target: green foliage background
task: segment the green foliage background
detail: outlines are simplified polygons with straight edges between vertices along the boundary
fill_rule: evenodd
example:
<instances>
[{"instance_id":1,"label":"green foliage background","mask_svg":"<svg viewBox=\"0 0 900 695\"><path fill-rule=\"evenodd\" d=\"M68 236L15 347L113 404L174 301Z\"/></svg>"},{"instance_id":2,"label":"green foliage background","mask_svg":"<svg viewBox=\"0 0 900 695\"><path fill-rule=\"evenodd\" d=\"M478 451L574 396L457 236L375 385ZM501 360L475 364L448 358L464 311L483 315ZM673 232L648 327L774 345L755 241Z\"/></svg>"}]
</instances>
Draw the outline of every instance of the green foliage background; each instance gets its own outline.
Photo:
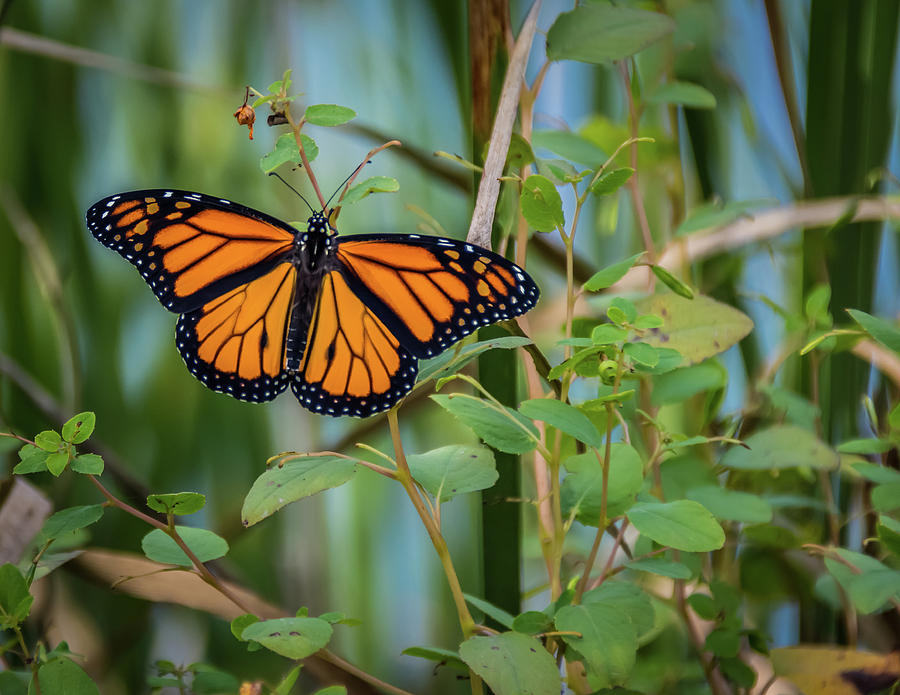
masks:
<instances>
[{"instance_id":1,"label":"green foliage background","mask_svg":"<svg viewBox=\"0 0 900 695\"><path fill-rule=\"evenodd\" d=\"M372 146L398 136L405 150L382 153L369 169L399 179L399 194L370 197L341 214L342 232L413 232L422 219L406 206L421 208L457 239L466 235L474 185L469 173L430 156L437 149L478 161L485 138L471 109L486 100L474 91L467 18L503 3L425 2L177 2L40 0L7 2L0 35L0 92L4 95L0 158L0 425L30 435L85 408L93 411L124 499L137 505L141 491L202 490L210 501L196 521L229 539L231 550L221 569L278 604L309 607L311 615L338 609L369 627L336 631L334 649L357 664L415 692L458 692L455 673L398 654L409 645L459 646L452 602L426 536L402 491L364 470L351 484L287 508L275 518L243 531L239 506L269 456L280 451L338 450L357 440L390 450L384 423L313 417L286 396L266 408L237 402L199 387L172 347L174 324L126 263L94 242L84 226L84 210L99 197L134 188L172 187L218 194L289 220L307 217L293 194L260 173L258 161L279 134L258 121L252 142L231 118L247 83L264 87L289 65L305 101L349 105L361 115L352 127L320 133L316 172L325 189L334 189ZM717 98L715 110L657 106L642 119L639 133L658 139L640 154L641 186L651 229L660 248L703 201L766 199L765 207L808 197L869 193L869 173L882 165L896 169L896 4L876 0L742 3L675 0L650 7L674 18L675 34L640 55L634 93L647 95L664 78L701 84ZM891 315L897 310L896 247L892 225L839 223L832 228L795 232L684 268L681 276L704 293L741 308L756 320L756 332L722 359L729 387L668 416L688 431L702 413L733 413L750 401L755 381L782 350L801 347L792 326L754 297L762 293L797 317L816 282L830 282L833 319L846 325L845 307ZM112 592L71 570L53 574L50 590L90 637L92 671L105 693L140 692L154 658L211 661L247 679L280 675L284 661L266 652L247 653L219 620L176 606L140 602ZM596 167L596 151L564 152L550 131L571 127L620 144L628 135L627 103L617 68L554 62L536 109L535 149ZM821 381L813 384L807 362L787 361L777 383L822 403L826 440L834 443L869 434L859 396L868 390L882 415L892 403L891 392L857 357L822 358ZM576 279L643 249L627 191L588 206L576 249ZM763 551L757 564L744 561L741 571L778 578L757 619L765 625L803 614L775 635L776 643L849 641L845 626L832 611L811 611L784 589L796 575ZM464 587L477 594L484 587L480 498L468 494L446 507L443 525ZM559 335L564 277L557 240L534 239L528 262L545 295L531 322L539 342L552 346ZM405 447L416 453L472 438L468 430L425 400L405 406ZM124 515L91 527L91 545L135 552L147 528ZM68 478L46 485L56 507L96 503L96 492ZM534 529L524 520L523 589L541 581ZM872 528L848 526L840 539L854 551ZM544 31L569 4L546 2L538 26ZM538 35L528 73L531 80L544 59L543 36ZM489 87L497 92L504 61L500 50ZM516 30L527 6L512 2L512 28ZM882 177L879 189L893 190L896 179ZM52 402L35 400L44 389Z\"/></svg>"}]
</instances>

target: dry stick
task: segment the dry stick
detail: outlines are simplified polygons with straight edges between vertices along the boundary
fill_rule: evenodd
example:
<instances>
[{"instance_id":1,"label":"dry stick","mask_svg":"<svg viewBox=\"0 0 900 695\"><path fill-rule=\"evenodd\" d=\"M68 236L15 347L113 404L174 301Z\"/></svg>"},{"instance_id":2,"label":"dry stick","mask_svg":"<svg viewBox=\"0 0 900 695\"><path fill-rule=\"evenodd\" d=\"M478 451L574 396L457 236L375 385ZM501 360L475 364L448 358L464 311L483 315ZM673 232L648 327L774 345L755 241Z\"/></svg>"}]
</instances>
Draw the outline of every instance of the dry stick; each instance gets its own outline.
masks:
<instances>
[{"instance_id":1,"label":"dry stick","mask_svg":"<svg viewBox=\"0 0 900 695\"><path fill-rule=\"evenodd\" d=\"M514 46L503 84L477 197L467 237L467 242L491 249L491 232L500 186L499 178L503 171L516 114L519 95L532 42L536 27L541 0L535 0L527 16Z\"/></svg>"}]
</instances>

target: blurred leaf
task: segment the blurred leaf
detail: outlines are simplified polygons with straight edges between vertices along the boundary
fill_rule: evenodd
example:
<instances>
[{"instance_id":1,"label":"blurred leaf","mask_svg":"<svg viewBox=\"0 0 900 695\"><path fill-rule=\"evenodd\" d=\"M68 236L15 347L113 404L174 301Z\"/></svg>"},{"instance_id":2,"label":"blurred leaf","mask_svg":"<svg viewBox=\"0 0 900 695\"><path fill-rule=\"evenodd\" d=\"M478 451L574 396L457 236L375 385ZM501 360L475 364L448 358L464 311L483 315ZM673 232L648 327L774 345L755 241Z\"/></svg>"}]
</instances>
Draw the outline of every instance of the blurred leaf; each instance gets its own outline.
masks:
<instances>
[{"instance_id":1,"label":"blurred leaf","mask_svg":"<svg viewBox=\"0 0 900 695\"><path fill-rule=\"evenodd\" d=\"M891 323L856 309L847 309L847 311L860 327L874 339L889 349L895 352L900 352L900 329Z\"/></svg>"},{"instance_id":2,"label":"blurred leaf","mask_svg":"<svg viewBox=\"0 0 900 695\"><path fill-rule=\"evenodd\" d=\"M545 695L559 692L561 684L560 675L553 658L535 638L516 632L509 632L487 637L472 637L460 644L460 656L473 672L480 676L496 695Z\"/></svg>"},{"instance_id":3,"label":"blurred leaf","mask_svg":"<svg viewBox=\"0 0 900 695\"><path fill-rule=\"evenodd\" d=\"M273 695L290 695L291 692L298 678L303 664L298 664L287 673L273 690Z\"/></svg>"},{"instance_id":4,"label":"blurred leaf","mask_svg":"<svg viewBox=\"0 0 900 695\"><path fill-rule=\"evenodd\" d=\"M194 678L191 685L191 690L197 695L218 695L224 693L234 693L238 691L240 687L240 681L233 675L207 665L199 665L194 670Z\"/></svg>"},{"instance_id":5,"label":"blurred leaf","mask_svg":"<svg viewBox=\"0 0 900 695\"><path fill-rule=\"evenodd\" d=\"M228 543L222 538L211 531L204 529L176 525L175 529L188 547L202 563L225 556L229 549ZM147 558L160 563L187 566L192 566L192 562L184 552L177 544L173 538L160 529L154 529L144 536L141 543L142 549Z\"/></svg>"},{"instance_id":6,"label":"blurred leaf","mask_svg":"<svg viewBox=\"0 0 900 695\"><path fill-rule=\"evenodd\" d=\"M88 439L92 433L95 427L96 417L93 412L83 412L72 417L62 426L62 438L66 441L74 444L78 444L82 443Z\"/></svg>"},{"instance_id":7,"label":"blurred leaf","mask_svg":"<svg viewBox=\"0 0 900 695\"><path fill-rule=\"evenodd\" d=\"M673 81L662 85L654 90L646 97L646 102L654 104L678 104L689 108L712 109L716 108L716 98L709 90L697 84L685 82Z\"/></svg>"},{"instance_id":8,"label":"blurred leaf","mask_svg":"<svg viewBox=\"0 0 900 695\"><path fill-rule=\"evenodd\" d=\"M340 201L341 205L349 205L355 203L373 193L390 193L399 191L399 183L396 179L385 176L374 176L358 184L354 185Z\"/></svg>"},{"instance_id":9,"label":"blurred leaf","mask_svg":"<svg viewBox=\"0 0 900 695\"><path fill-rule=\"evenodd\" d=\"M531 339L519 336L502 336L458 346L457 350L447 350L434 358L420 362L420 368L416 384L422 383L430 379L438 379L457 372L484 351L492 349L513 349L534 343Z\"/></svg>"},{"instance_id":10,"label":"blurred leaf","mask_svg":"<svg viewBox=\"0 0 900 695\"><path fill-rule=\"evenodd\" d=\"M851 578L848 583L849 588L848 593L854 605L859 612L865 615L875 612L885 604L890 598L900 594L900 571L885 568L866 572Z\"/></svg>"},{"instance_id":11,"label":"blurred leaf","mask_svg":"<svg viewBox=\"0 0 900 695\"><path fill-rule=\"evenodd\" d=\"M527 611L515 617L513 621L512 628L517 632L521 632L527 634L538 634L553 630L554 627L553 618L545 613L540 611Z\"/></svg>"},{"instance_id":12,"label":"blurred leaf","mask_svg":"<svg viewBox=\"0 0 900 695\"><path fill-rule=\"evenodd\" d=\"M628 333L624 328L611 324L600 324L593 329L591 333L591 340L593 344L598 346L615 344L623 341L627 337Z\"/></svg>"},{"instance_id":13,"label":"blurred leaf","mask_svg":"<svg viewBox=\"0 0 900 695\"><path fill-rule=\"evenodd\" d=\"M739 658L735 657L721 657L719 660L719 665L724 675L730 680L739 686L748 690L753 686L756 681L756 672ZM813 693L808 693L805 695L813 695Z\"/></svg>"},{"instance_id":14,"label":"blurred leaf","mask_svg":"<svg viewBox=\"0 0 900 695\"><path fill-rule=\"evenodd\" d=\"M563 216L562 203L560 196L552 182L540 175L532 175L524 182L520 198L521 211L528 224L539 232L550 232L563 225L565 221Z\"/></svg>"},{"instance_id":15,"label":"blurred leaf","mask_svg":"<svg viewBox=\"0 0 900 695\"><path fill-rule=\"evenodd\" d=\"M870 438L866 439L856 439L843 442L836 449L839 453L848 454L852 454L869 455L885 453L891 450L894 446L891 442L883 439L877 439Z\"/></svg>"},{"instance_id":16,"label":"blurred leaf","mask_svg":"<svg viewBox=\"0 0 900 695\"><path fill-rule=\"evenodd\" d=\"M655 611L648 595L641 587L629 582L614 580L603 581L599 587L587 591L582 598L582 604L605 604L612 605L624 611L635 628L637 637L640 638L652 629L655 621Z\"/></svg>"},{"instance_id":17,"label":"blurred leaf","mask_svg":"<svg viewBox=\"0 0 900 695\"><path fill-rule=\"evenodd\" d=\"M688 364L695 364L726 350L746 336L753 327L753 321L739 310L708 297L699 294L692 301L673 294L659 294L640 301L636 305L640 313L662 316L664 322L663 326L648 332L642 339L650 345L674 349L681 353Z\"/></svg>"},{"instance_id":18,"label":"blurred leaf","mask_svg":"<svg viewBox=\"0 0 900 695\"><path fill-rule=\"evenodd\" d=\"M886 515L880 514L878 521L877 530L878 538L883 547L895 556L900 557L900 522Z\"/></svg>"},{"instance_id":19,"label":"blurred leaf","mask_svg":"<svg viewBox=\"0 0 900 695\"><path fill-rule=\"evenodd\" d=\"M258 642L271 651L291 659L301 659L311 655L328 644L333 632L332 626L326 621L316 618L296 618L281 618L256 622L244 629L242 639Z\"/></svg>"},{"instance_id":20,"label":"blurred leaf","mask_svg":"<svg viewBox=\"0 0 900 695\"><path fill-rule=\"evenodd\" d=\"M716 517L723 520L740 522L748 524L758 524L771 522L773 514L772 509L766 500L752 493L731 490L715 485L710 485L691 489L687 494L688 499L698 502L711 512Z\"/></svg>"},{"instance_id":21,"label":"blurred leaf","mask_svg":"<svg viewBox=\"0 0 900 695\"><path fill-rule=\"evenodd\" d=\"M663 267L652 263L650 266L652 273L671 290L680 296L690 300L694 298L695 294L693 290L685 283L679 279Z\"/></svg>"},{"instance_id":22,"label":"blurred leaf","mask_svg":"<svg viewBox=\"0 0 900 695\"><path fill-rule=\"evenodd\" d=\"M437 394L430 397L470 428L487 444L492 447L508 453L525 453L534 449L539 441L538 430L530 420L512 409L503 407L503 412L498 411L496 407L478 398L462 394L455 394L451 396Z\"/></svg>"},{"instance_id":23,"label":"blurred leaf","mask_svg":"<svg viewBox=\"0 0 900 695\"><path fill-rule=\"evenodd\" d=\"M705 648L718 657L736 657L740 648L741 637L739 633L735 630L720 627L713 630L707 635L705 642Z\"/></svg>"},{"instance_id":24,"label":"blurred leaf","mask_svg":"<svg viewBox=\"0 0 900 695\"><path fill-rule=\"evenodd\" d=\"M770 199L754 199L756 200L739 201L722 204L718 203L705 204L693 209L686 219L680 224L675 233L676 237L692 233L703 229L719 227L729 224L742 217L749 216L748 210L777 202Z\"/></svg>"},{"instance_id":25,"label":"blurred leaf","mask_svg":"<svg viewBox=\"0 0 900 695\"><path fill-rule=\"evenodd\" d=\"M165 514L172 513L178 515L188 515L197 512L205 506L206 502L205 496L199 493L193 492L183 492L179 493L153 494L148 496L147 501L147 506L153 510Z\"/></svg>"},{"instance_id":26,"label":"blurred leaf","mask_svg":"<svg viewBox=\"0 0 900 695\"><path fill-rule=\"evenodd\" d=\"M724 545L725 537L723 529L708 510L699 503L688 500L677 500L669 503L639 502L632 506L626 513L629 520L638 531L661 545L690 552L705 552L719 549Z\"/></svg>"},{"instance_id":27,"label":"blurred leaf","mask_svg":"<svg viewBox=\"0 0 900 695\"><path fill-rule=\"evenodd\" d=\"M872 505L876 511L884 513L890 512L896 509L900 508L900 483L893 482L878 485L871 490L871 501Z\"/></svg>"},{"instance_id":28,"label":"blurred leaf","mask_svg":"<svg viewBox=\"0 0 900 695\"><path fill-rule=\"evenodd\" d=\"M654 557L650 557L624 563L630 569L655 574L675 579L689 579L692 575L690 568L680 562Z\"/></svg>"},{"instance_id":29,"label":"blurred leaf","mask_svg":"<svg viewBox=\"0 0 900 695\"><path fill-rule=\"evenodd\" d=\"M0 671L0 691L5 695L28 695L28 688L31 681L31 671L20 672L9 670Z\"/></svg>"},{"instance_id":30,"label":"blurred leaf","mask_svg":"<svg viewBox=\"0 0 900 695\"><path fill-rule=\"evenodd\" d=\"M724 388L726 384L727 373L722 367L714 362L707 361L700 364L677 369L655 378L651 398L651 403L656 406L681 402L701 392Z\"/></svg>"},{"instance_id":31,"label":"blurred leaf","mask_svg":"<svg viewBox=\"0 0 900 695\"><path fill-rule=\"evenodd\" d=\"M535 130L532 135L532 147L537 148L542 148L550 151L568 160L588 167L595 170L604 164L607 158L607 154L595 144L577 133L566 130Z\"/></svg>"},{"instance_id":32,"label":"blurred leaf","mask_svg":"<svg viewBox=\"0 0 900 695\"><path fill-rule=\"evenodd\" d=\"M547 34L547 55L550 60L574 60L591 63L604 63L629 57L658 41L673 31L676 23L666 15L632 8L593 3L559 15Z\"/></svg>"},{"instance_id":33,"label":"blurred leaf","mask_svg":"<svg viewBox=\"0 0 900 695\"><path fill-rule=\"evenodd\" d=\"M577 182L581 181L590 171L579 172L572 164L565 160L557 159L546 159L540 158L536 160L536 167L538 174L547 179L556 186Z\"/></svg>"},{"instance_id":34,"label":"blurred leaf","mask_svg":"<svg viewBox=\"0 0 900 695\"><path fill-rule=\"evenodd\" d=\"M6 563L0 567L0 629L10 628L22 622L29 613L31 602L31 597L23 575L12 563Z\"/></svg>"},{"instance_id":35,"label":"blurred leaf","mask_svg":"<svg viewBox=\"0 0 900 695\"><path fill-rule=\"evenodd\" d=\"M623 350L624 354L634 363L641 366L654 367L659 361L659 356L655 347L646 343L640 342L629 342L624 345Z\"/></svg>"},{"instance_id":36,"label":"blurred leaf","mask_svg":"<svg viewBox=\"0 0 900 695\"><path fill-rule=\"evenodd\" d=\"M55 513L46 520L42 528L42 533L47 540L54 539L97 522L104 514L104 504L95 504L93 505L77 506L61 510Z\"/></svg>"},{"instance_id":37,"label":"blurred leaf","mask_svg":"<svg viewBox=\"0 0 900 695\"><path fill-rule=\"evenodd\" d=\"M584 284L585 291L597 292L613 285L620 280L645 252L640 252L630 257L596 272Z\"/></svg>"},{"instance_id":38,"label":"blurred leaf","mask_svg":"<svg viewBox=\"0 0 900 695\"><path fill-rule=\"evenodd\" d=\"M738 446L731 446L721 459L721 465L727 468L749 470L774 470L798 467L823 468L831 468L837 465L836 453L809 431L793 425L782 425L772 427L755 433L745 440L746 448Z\"/></svg>"},{"instance_id":39,"label":"blurred leaf","mask_svg":"<svg viewBox=\"0 0 900 695\"><path fill-rule=\"evenodd\" d=\"M414 479L432 495L439 504L451 499L456 495L488 488L494 484L498 477L493 454L490 450L482 447L459 445L449 445L421 454L407 456L408 465Z\"/></svg>"},{"instance_id":40,"label":"blurred leaf","mask_svg":"<svg viewBox=\"0 0 900 695\"><path fill-rule=\"evenodd\" d=\"M602 483L602 467L594 451L565 458L564 465L569 472L563 481L561 491L561 504L564 515L568 516L574 512L577 519L583 524L595 526L600 522ZM611 446L607 494L607 519L614 518L626 512L643 485L643 465L639 454L633 447L622 442L615 442Z\"/></svg>"},{"instance_id":41,"label":"blurred leaf","mask_svg":"<svg viewBox=\"0 0 900 695\"><path fill-rule=\"evenodd\" d=\"M288 504L331 488L341 486L357 473L357 464L350 460L334 456L316 456L298 455L297 457L269 468L257 478L244 501L241 513L242 522L246 526L252 525L266 518Z\"/></svg>"},{"instance_id":42,"label":"blurred leaf","mask_svg":"<svg viewBox=\"0 0 900 695\"><path fill-rule=\"evenodd\" d=\"M307 106L304 116L305 120L313 125L330 127L342 125L356 117L356 112L347 107L331 104L319 104Z\"/></svg>"},{"instance_id":43,"label":"blurred leaf","mask_svg":"<svg viewBox=\"0 0 900 695\"><path fill-rule=\"evenodd\" d=\"M230 630L235 638L241 641L245 641L242 636L244 629L257 622L261 619L255 615L247 613L239 616L230 621Z\"/></svg>"},{"instance_id":44,"label":"blurred leaf","mask_svg":"<svg viewBox=\"0 0 900 695\"><path fill-rule=\"evenodd\" d=\"M591 447L599 449L603 446L603 436L586 415L573 406L555 399L542 398L523 401L518 411L529 418L542 421L586 444Z\"/></svg>"}]
</instances>

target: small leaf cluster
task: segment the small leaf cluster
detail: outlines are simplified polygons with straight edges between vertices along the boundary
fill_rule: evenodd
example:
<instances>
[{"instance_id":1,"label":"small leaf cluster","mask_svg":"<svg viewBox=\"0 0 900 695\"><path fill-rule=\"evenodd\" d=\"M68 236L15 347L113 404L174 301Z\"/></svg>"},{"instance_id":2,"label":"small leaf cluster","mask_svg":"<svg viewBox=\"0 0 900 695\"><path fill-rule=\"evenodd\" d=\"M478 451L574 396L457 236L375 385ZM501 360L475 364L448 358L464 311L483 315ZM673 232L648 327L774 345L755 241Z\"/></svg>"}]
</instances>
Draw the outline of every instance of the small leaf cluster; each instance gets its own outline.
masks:
<instances>
[{"instance_id":1,"label":"small leaf cluster","mask_svg":"<svg viewBox=\"0 0 900 695\"><path fill-rule=\"evenodd\" d=\"M68 467L77 473L88 475L99 475L103 470L103 461L99 455L92 453L77 453L75 446L85 442L93 432L96 418L94 412L83 412L69 419L63 426L60 433L54 430L45 430L37 434L34 439L34 444L27 444L18 451L20 461L13 469L14 474L26 474L42 472L48 472L57 477Z\"/></svg>"}]
</instances>

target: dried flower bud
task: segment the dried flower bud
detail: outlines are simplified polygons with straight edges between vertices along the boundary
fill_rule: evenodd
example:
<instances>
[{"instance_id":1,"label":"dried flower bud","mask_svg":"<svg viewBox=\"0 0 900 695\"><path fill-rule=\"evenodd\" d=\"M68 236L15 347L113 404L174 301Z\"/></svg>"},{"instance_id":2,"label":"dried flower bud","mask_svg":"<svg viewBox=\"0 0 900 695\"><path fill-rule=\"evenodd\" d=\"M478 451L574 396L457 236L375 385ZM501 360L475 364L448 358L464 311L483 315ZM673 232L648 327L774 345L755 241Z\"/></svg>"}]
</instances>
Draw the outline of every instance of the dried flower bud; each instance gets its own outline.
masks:
<instances>
[{"instance_id":1,"label":"dried flower bud","mask_svg":"<svg viewBox=\"0 0 900 695\"><path fill-rule=\"evenodd\" d=\"M288 124L288 120L284 114L280 113L270 114L267 118L267 124L270 126L274 126Z\"/></svg>"},{"instance_id":2,"label":"dried flower bud","mask_svg":"<svg viewBox=\"0 0 900 695\"><path fill-rule=\"evenodd\" d=\"M239 125L247 125L249 129L249 139L253 140L253 125L255 121L255 112L250 106L245 103L233 114Z\"/></svg>"}]
</instances>

